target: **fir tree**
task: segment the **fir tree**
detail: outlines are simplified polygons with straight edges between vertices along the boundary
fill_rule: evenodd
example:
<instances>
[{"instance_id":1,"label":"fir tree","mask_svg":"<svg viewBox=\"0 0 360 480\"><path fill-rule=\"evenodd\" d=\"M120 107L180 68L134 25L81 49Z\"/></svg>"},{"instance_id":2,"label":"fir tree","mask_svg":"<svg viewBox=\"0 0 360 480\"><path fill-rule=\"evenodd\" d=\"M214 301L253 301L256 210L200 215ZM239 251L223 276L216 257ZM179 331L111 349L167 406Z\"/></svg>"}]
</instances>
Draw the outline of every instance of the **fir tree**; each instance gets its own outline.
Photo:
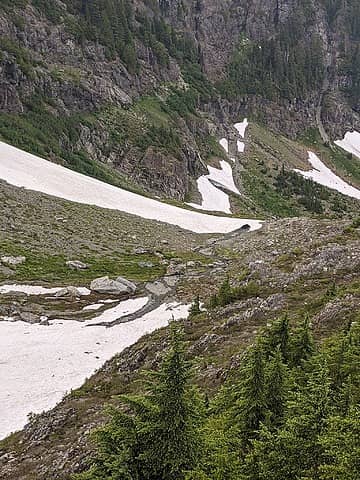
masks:
<instances>
[{"instance_id":1,"label":"fir tree","mask_svg":"<svg viewBox=\"0 0 360 480\"><path fill-rule=\"evenodd\" d=\"M269 356L274 355L277 350L279 349L281 353L282 357L285 362L289 359L289 322L286 315L279 319L275 321L267 331L265 336L260 340L263 344L267 355Z\"/></svg>"},{"instance_id":2,"label":"fir tree","mask_svg":"<svg viewBox=\"0 0 360 480\"><path fill-rule=\"evenodd\" d=\"M323 456L323 461L320 467L320 480L358 480L360 477L360 409L358 406L352 408L345 417L337 416L332 417L328 420L326 429L321 436L320 441L324 451Z\"/></svg>"},{"instance_id":3,"label":"fir tree","mask_svg":"<svg viewBox=\"0 0 360 480\"><path fill-rule=\"evenodd\" d=\"M282 355L279 348L275 354L266 365L266 406L268 411L267 414L267 424L273 427L277 427L282 423L287 395L287 380L288 374L286 365L282 362Z\"/></svg>"},{"instance_id":4,"label":"fir tree","mask_svg":"<svg viewBox=\"0 0 360 480\"><path fill-rule=\"evenodd\" d=\"M230 412L230 422L234 424L242 444L247 445L252 437L253 438L259 430L261 422L265 421L266 415L265 380L263 351L258 343L255 346L251 347L247 354L241 373L241 378L239 387L234 399L234 405Z\"/></svg>"},{"instance_id":5,"label":"fir tree","mask_svg":"<svg viewBox=\"0 0 360 480\"><path fill-rule=\"evenodd\" d=\"M218 295L220 305L223 306L227 305L227 304L231 303L232 299L232 290L230 284L230 280L228 276L226 278L220 287Z\"/></svg>"},{"instance_id":6,"label":"fir tree","mask_svg":"<svg viewBox=\"0 0 360 480\"><path fill-rule=\"evenodd\" d=\"M175 327L172 333L173 337L171 347L164 360L158 376L159 379L154 390L154 400L159 409L157 421L149 438L150 442L148 451L144 455L148 471L153 471L153 475L148 478L168 480L175 480L183 478L184 472L196 466L199 456L200 440L198 431L200 416L200 400L195 391L189 386L190 370L190 364L185 360L184 345L179 330Z\"/></svg>"},{"instance_id":7,"label":"fir tree","mask_svg":"<svg viewBox=\"0 0 360 480\"><path fill-rule=\"evenodd\" d=\"M203 404L196 390L190 384L191 365L186 361L181 331L175 325L172 329L172 338L170 347L163 361L159 372L151 372L147 374L147 395L119 397L122 403L130 413L125 413L121 410L112 408L110 412L111 421L93 434L98 448L97 454L89 471L74 477L79 480L165 480L182 480L186 472L196 468L199 460L201 442L200 433L200 424L203 411Z\"/></svg>"},{"instance_id":8,"label":"fir tree","mask_svg":"<svg viewBox=\"0 0 360 480\"><path fill-rule=\"evenodd\" d=\"M309 317L305 316L303 323L296 329L291 343L291 364L294 366L299 366L303 361L308 359L314 352L314 344L311 330Z\"/></svg>"}]
</instances>

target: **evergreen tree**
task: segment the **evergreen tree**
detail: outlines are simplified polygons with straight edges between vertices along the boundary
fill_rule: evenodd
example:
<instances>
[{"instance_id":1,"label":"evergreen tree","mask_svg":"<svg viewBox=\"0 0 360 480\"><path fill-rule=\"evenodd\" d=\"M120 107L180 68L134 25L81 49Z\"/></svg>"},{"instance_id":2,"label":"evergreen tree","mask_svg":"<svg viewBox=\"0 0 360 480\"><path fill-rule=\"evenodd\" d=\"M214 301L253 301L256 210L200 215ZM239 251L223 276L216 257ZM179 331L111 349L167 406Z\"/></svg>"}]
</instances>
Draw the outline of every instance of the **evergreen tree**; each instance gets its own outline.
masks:
<instances>
[{"instance_id":1,"label":"evergreen tree","mask_svg":"<svg viewBox=\"0 0 360 480\"><path fill-rule=\"evenodd\" d=\"M261 340L264 346L264 350L268 356L274 355L277 350L279 349L281 353L282 357L285 362L289 359L289 321L286 315L281 318L275 321L271 326L266 332L266 335L263 336Z\"/></svg>"},{"instance_id":2,"label":"evergreen tree","mask_svg":"<svg viewBox=\"0 0 360 480\"><path fill-rule=\"evenodd\" d=\"M314 352L314 345L313 338L310 326L310 321L308 316L305 316L303 323L296 329L291 343L291 362L292 366L299 366L303 361L308 359Z\"/></svg>"},{"instance_id":3,"label":"evergreen tree","mask_svg":"<svg viewBox=\"0 0 360 480\"><path fill-rule=\"evenodd\" d=\"M266 365L266 406L268 411L267 414L267 424L272 427L277 427L282 423L287 395L287 380L288 374L286 365L282 362L282 355L280 349L278 349L275 354Z\"/></svg>"},{"instance_id":4,"label":"evergreen tree","mask_svg":"<svg viewBox=\"0 0 360 480\"><path fill-rule=\"evenodd\" d=\"M191 369L190 363L186 361L181 333L175 325L172 329L172 338L170 347L163 361L159 372L150 372L147 376L148 394L138 396L122 396L121 400L126 409L126 413L118 409L110 409L111 421L93 434L98 448L97 454L89 471L74 477L79 480L182 480L186 472L196 468L199 460L201 442L200 433L200 425L203 412L203 404L196 390L189 384Z\"/></svg>"},{"instance_id":5,"label":"evergreen tree","mask_svg":"<svg viewBox=\"0 0 360 480\"><path fill-rule=\"evenodd\" d=\"M230 280L228 276L226 278L220 287L218 295L219 302L221 306L224 306L232 302L232 290L230 284Z\"/></svg>"},{"instance_id":6,"label":"evergreen tree","mask_svg":"<svg viewBox=\"0 0 360 480\"><path fill-rule=\"evenodd\" d=\"M259 471L258 480L267 480L312 479L319 478L318 472L324 451L320 439L325 427L327 417L330 412L330 382L327 369L318 358L311 366L311 372L305 384L289 403L285 424L277 431L271 432L266 428L262 429L258 439L253 443L254 448L247 457L246 463L248 471L255 471L254 464Z\"/></svg>"},{"instance_id":7,"label":"evergreen tree","mask_svg":"<svg viewBox=\"0 0 360 480\"><path fill-rule=\"evenodd\" d=\"M190 370L190 364L185 360L184 347L180 331L175 327L173 331L172 345L163 362L154 391L154 400L159 409L156 421L149 437L150 442L149 447L141 457L145 460L146 472L153 472L148 478L167 480L177 480L184 477L184 472L196 466L199 456L200 440L198 431L200 420L201 403L196 391L189 386Z\"/></svg>"},{"instance_id":8,"label":"evergreen tree","mask_svg":"<svg viewBox=\"0 0 360 480\"><path fill-rule=\"evenodd\" d=\"M344 417L338 416L331 417L327 423L327 427L320 439L320 443L324 449L323 462L320 468L320 480L358 480L360 477L360 409L358 406L352 408L348 414Z\"/></svg>"},{"instance_id":9,"label":"evergreen tree","mask_svg":"<svg viewBox=\"0 0 360 480\"><path fill-rule=\"evenodd\" d=\"M263 352L260 344L257 344L250 348L248 352L241 371L241 378L240 383L234 398L234 404L230 411L230 416L229 421L234 427L234 433L237 434L242 445L246 446L259 430L261 423L265 420L266 416L265 380Z\"/></svg>"}]
</instances>

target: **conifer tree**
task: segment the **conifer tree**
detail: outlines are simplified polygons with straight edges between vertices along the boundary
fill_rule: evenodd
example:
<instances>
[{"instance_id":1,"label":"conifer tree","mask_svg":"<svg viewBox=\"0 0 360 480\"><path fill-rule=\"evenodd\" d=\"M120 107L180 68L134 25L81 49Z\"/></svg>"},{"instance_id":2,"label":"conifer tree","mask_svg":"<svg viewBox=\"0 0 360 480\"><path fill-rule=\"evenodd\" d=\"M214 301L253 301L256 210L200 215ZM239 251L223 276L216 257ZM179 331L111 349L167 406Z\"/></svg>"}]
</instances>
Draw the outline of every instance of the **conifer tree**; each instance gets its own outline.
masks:
<instances>
[{"instance_id":1,"label":"conifer tree","mask_svg":"<svg viewBox=\"0 0 360 480\"><path fill-rule=\"evenodd\" d=\"M145 395L120 397L122 404L127 407L125 412L114 408L110 410L110 422L93 434L98 448L97 454L89 471L74 477L78 480L180 480L185 477L186 472L196 468L199 460L201 442L200 433L200 425L203 412L203 403L195 388L190 385L191 364L186 361L182 336L177 327L173 325L171 345L163 361L159 372L150 372L147 376L148 393Z\"/></svg>"},{"instance_id":2,"label":"conifer tree","mask_svg":"<svg viewBox=\"0 0 360 480\"><path fill-rule=\"evenodd\" d=\"M159 409L157 421L152 427L152 432L149 438L150 443L143 457L147 466L146 471L153 471L153 475L148 478L167 480L177 480L183 478L185 471L195 467L199 456L200 440L198 431L201 407L201 402L194 389L189 386L190 370L190 364L185 360L184 345L179 331L175 326L172 333L173 337L171 347L164 360L158 376L159 379L154 388L154 400Z\"/></svg>"},{"instance_id":3,"label":"conifer tree","mask_svg":"<svg viewBox=\"0 0 360 480\"><path fill-rule=\"evenodd\" d=\"M292 366L297 366L301 365L301 362L308 359L314 352L314 343L310 325L310 321L308 316L305 317L301 325L295 330L293 338L291 344L291 362Z\"/></svg>"},{"instance_id":4,"label":"conifer tree","mask_svg":"<svg viewBox=\"0 0 360 480\"><path fill-rule=\"evenodd\" d=\"M286 365L282 362L282 355L279 348L266 366L266 394L267 420L268 425L272 427L277 427L282 423L287 395L287 380L288 374Z\"/></svg>"},{"instance_id":5,"label":"conifer tree","mask_svg":"<svg viewBox=\"0 0 360 480\"><path fill-rule=\"evenodd\" d=\"M245 446L249 443L250 439L254 437L259 429L261 422L265 421L266 415L265 381L263 352L259 344L257 344L249 349L241 373L241 378L239 388L234 400L234 405L230 412L230 423L234 422L235 430L237 430L241 443Z\"/></svg>"},{"instance_id":6,"label":"conifer tree","mask_svg":"<svg viewBox=\"0 0 360 480\"><path fill-rule=\"evenodd\" d=\"M230 284L230 280L228 276L226 278L220 287L218 295L220 305L223 306L227 305L227 304L231 303L232 299L232 290Z\"/></svg>"},{"instance_id":7,"label":"conifer tree","mask_svg":"<svg viewBox=\"0 0 360 480\"><path fill-rule=\"evenodd\" d=\"M323 462L320 467L320 480L358 480L360 477L360 408L355 405L345 417L337 416L331 417L327 424L327 429L320 438L320 442L324 450L323 458Z\"/></svg>"},{"instance_id":8,"label":"conifer tree","mask_svg":"<svg viewBox=\"0 0 360 480\"><path fill-rule=\"evenodd\" d=\"M259 438L254 443L254 449L249 455L246 462L250 471L254 471L254 464L260 472L258 480L286 480L298 478L311 479L319 478L318 473L324 450L319 439L325 428L327 417L331 411L330 384L327 367L323 365L323 359L318 359L311 364L311 371L305 384L289 403L285 422L282 428L274 432L269 431L266 427L260 431Z\"/></svg>"},{"instance_id":9,"label":"conifer tree","mask_svg":"<svg viewBox=\"0 0 360 480\"><path fill-rule=\"evenodd\" d=\"M289 322L286 315L281 318L275 321L267 331L265 336L260 339L264 347L264 350L268 356L273 356L278 348L282 355L283 360L286 362L289 356Z\"/></svg>"}]
</instances>

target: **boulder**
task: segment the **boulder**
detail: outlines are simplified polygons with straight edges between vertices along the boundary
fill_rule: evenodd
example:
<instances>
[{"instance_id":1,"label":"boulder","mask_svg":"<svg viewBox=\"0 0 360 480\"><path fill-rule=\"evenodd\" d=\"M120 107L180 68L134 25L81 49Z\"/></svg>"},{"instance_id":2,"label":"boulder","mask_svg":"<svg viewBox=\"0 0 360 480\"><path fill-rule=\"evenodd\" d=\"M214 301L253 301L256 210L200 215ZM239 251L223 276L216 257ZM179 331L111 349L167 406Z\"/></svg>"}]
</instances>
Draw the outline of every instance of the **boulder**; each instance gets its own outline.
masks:
<instances>
[{"instance_id":1,"label":"boulder","mask_svg":"<svg viewBox=\"0 0 360 480\"><path fill-rule=\"evenodd\" d=\"M120 276L116 278L116 281L123 284L123 285L127 286L128 289L133 293L135 292L137 288L135 284L132 282L128 280L123 277Z\"/></svg>"},{"instance_id":2,"label":"boulder","mask_svg":"<svg viewBox=\"0 0 360 480\"><path fill-rule=\"evenodd\" d=\"M103 294L118 295L133 293L136 291L136 285L120 276L115 280L111 279L107 276L104 277L98 278L91 282L90 289L95 292Z\"/></svg>"},{"instance_id":3,"label":"boulder","mask_svg":"<svg viewBox=\"0 0 360 480\"><path fill-rule=\"evenodd\" d=\"M40 318L36 315L30 312L20 312L20 317L22 321L32 324L38 323L40 322Z\"/></svg>"},{"instance_id":4,"label":"boulder","mask_svg":"<svg viewBox=\"0 0 360 480\"><path fill-rule=\"evenodd\" d=\"M5 277L9 277L15 275L15 271L9 267L3 266L0 263L0 275Z\"/></svg>"},{"instance_id":5,"label":"boulder","mask_svg":"<svg viewBox=\"0 0 360 480\"><path fill-rule=\"evenodd\" d=\"M16 256L18 257L12 256L2 256L1 258L1 262L6 265L11 266L15 266L20 265L26 261L26 257L22 256Z\"/></svg>"},{"instance_id":6,"label":"boulder","mask_svg":"<svg viewBox=\"0 0 360 480\"><path fill-rule=\"evenodd\" d=\"M186 265L184 264L176 264L170 263L170 264L167 269L166 274L167 275L183 275L186 271Z\"/></svg>"},{"instance_id":7,"label":"boulder","mask_svg":"<svg viewBox=\"0 0 360 480\"><path fill-rule=\"evenodd\" d=\"M88 269L88 265L78 260L72 260L66 262L66 266L73 270L83 270Z\"/></svg>"},{"instance_id":8,"label":"boulder","mask_svg":"<svg viewBox=\"0 0 360 480\"><path fill-rule=\"evenodd\" d=\"M55 297L59 298L60 297L66 297L74 299L79 298L81 295L80 291L75 287L71 286L67 286L60 290L55 294Z\"/></svg>"},{"instance_id":9,"label":"boulder","mask_svg":"<svg viewBox=\"0 0 360 480\"><path fill-rule=\"evenodd\" d=\"M46 326L50 326L49 325L48 317L46 316L41 316L40 319L40 325Z\"/></svg>"}]
</instances>

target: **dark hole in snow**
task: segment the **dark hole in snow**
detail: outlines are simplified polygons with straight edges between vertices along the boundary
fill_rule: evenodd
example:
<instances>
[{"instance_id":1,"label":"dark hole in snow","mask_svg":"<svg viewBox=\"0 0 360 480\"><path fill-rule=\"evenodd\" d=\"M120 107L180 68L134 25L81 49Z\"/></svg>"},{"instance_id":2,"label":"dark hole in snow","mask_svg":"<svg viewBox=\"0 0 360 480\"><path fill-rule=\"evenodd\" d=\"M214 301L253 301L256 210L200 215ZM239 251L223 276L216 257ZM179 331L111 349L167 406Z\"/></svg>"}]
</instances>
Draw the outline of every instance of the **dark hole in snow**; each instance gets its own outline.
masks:
<instances>
[{"instance_id":1,"label":"dark hole in snow","mask_svg":"<svg viewBox=\"0 0 360 480\"><path fill-rule=\"evenodd\" d=\"M249 224L244 224L240 229L240 231L249 231L251 227L250 226Z\"/></svg>"}]
</instances>

